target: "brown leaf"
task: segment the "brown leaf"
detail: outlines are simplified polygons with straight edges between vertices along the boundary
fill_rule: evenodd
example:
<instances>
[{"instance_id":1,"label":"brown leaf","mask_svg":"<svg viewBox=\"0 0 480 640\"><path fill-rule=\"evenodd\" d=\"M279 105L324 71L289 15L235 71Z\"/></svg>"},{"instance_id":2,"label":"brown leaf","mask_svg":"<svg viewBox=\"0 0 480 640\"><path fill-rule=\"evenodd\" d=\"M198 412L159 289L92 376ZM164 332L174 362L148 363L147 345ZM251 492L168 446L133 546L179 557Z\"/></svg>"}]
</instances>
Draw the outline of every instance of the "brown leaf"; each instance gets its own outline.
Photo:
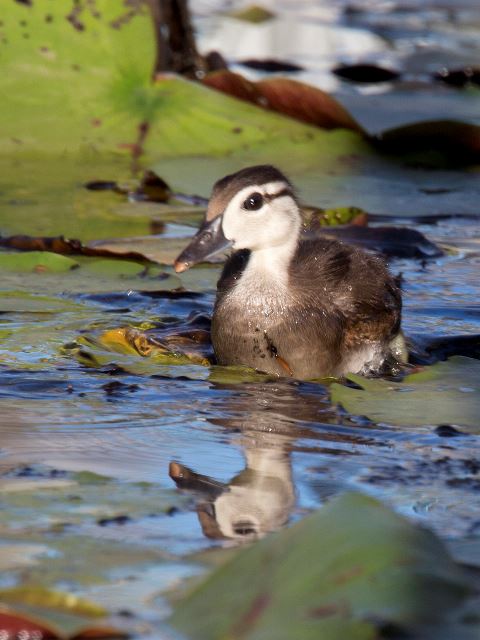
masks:
<instances>
[{"instance_id":1,"label":"brown leaf","mask_svg":"<svg viewBox=\"0 0 480 640\"><path fill-rule=\"evenodd\" d=\"M221 70L207 74L203 80L203 84L222 92L242 100L265 107L267 106L255 82L246 79L242 75L225 70Z\"/></svg>"},{"instance_id":2,"label":"brown leaf","mask_svg":"<svg viewBox=\"0 0 480 640\"><path fill-rule=\"evenodd\" d=\"M307 84L286 78L273 78L256 82L252 82L237 74L224 70L208 74L203 81L207 86L273 111L278 112L298 120L326 129L344 128L363 133L360 126L342 105L329 95L321 90Z\"/></svg>"},{"instance_id":3,"label":"brown leaf","mask_svg":"<svg viewBox=\"0 0 480 640\"><path fill-rule=\"evenodd\" d=\"M132 635L130 634L112 627L95 627L93 628L88 628L81 631L68 639L70 640L126 640Z\"/></svg>"},{"instance_id":4,"label":"brown leaf","mask_svg":"<svg viewBox=\"0 0 480 640\"><path fill-rule=\"evenodd\" d=\"M16 613L12 611L0 611L0 631L6 634L6 638L22 638L22 632L24 636L33 638L37 636L43 640L62 640L56 631L49 627L44 623L22 614Z\"/></svg>"},{"instance_id":5,"label":"brown leaf","mask_svg":"<svg viewBox=\"0 0 480 640\"><path fill-rule=\"evenodd\" d=\"M254 69L262 71L275 73L282 72L288 73L301 71L305 68L297 64L282 60L274 59L273 58L259 59L250 58L238 61L238 64Z\"/></svg>"},{"instance_id":6,"label":"brown leaf","mask_svg":"<svg viewBox=\"0 0 480 640\"><path fill-rule=\"evenodd\" d=\"M143 264L153 262L141 253L133 251L117 251L100 247L84 246L79 239L67 239L62 236L52 237L36 237L24 235L16 235L14 236L0 238L0 247L15 249L19 251L45 251L65 255L78 255L100 257L114 258L134 261Z\"/></svg>"}]
</instances>

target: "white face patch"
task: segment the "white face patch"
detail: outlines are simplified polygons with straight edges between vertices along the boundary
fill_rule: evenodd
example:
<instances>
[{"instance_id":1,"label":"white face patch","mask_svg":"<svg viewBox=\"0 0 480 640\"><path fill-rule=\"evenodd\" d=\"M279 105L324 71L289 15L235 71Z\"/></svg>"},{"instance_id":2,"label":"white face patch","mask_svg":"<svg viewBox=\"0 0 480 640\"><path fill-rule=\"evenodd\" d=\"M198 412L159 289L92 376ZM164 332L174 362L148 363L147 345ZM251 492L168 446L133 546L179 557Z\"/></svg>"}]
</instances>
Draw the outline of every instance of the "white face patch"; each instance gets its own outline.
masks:
<instances>
[{"instance_id":1,"label":"white face patch","mask_svg":"<svg viewBox=\"0 0 480 640\"><path fill-rule=\"evenodd\" d=\"M226 208L223 215L222 229L227 239L231 240L235 249L266 249L290 243L293 235L296 241L301 222L300 213L296 203L291 194L291 190L287 182L275 181L261 185L252 185L244 188L235 195ZM258 208L250 208L252 200L258 199L258 193L263 199L263 204Z\"/></svg>"}]
</instances>

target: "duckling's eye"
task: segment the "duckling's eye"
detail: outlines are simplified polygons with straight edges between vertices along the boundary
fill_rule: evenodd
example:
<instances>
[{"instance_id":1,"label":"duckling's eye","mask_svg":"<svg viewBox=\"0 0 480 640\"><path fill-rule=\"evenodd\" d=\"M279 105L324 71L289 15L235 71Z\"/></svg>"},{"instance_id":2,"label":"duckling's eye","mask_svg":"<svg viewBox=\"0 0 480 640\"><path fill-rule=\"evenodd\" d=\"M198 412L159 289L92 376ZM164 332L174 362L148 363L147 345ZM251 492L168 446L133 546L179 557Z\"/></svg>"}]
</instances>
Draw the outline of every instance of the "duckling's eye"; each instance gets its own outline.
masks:
<instances>
[{"instance_id":1,"label":"duckling's eye","mask_svg":"<svg viewBox=\"0 0 480 640\"><path fill-rule=\"evenodd\" d=\"M259 192L255 192L248 197L242 204L242 208L248 211L252 211L259 210L263 206L264 202L263 196Z\"/></svg>"}]
</instances>

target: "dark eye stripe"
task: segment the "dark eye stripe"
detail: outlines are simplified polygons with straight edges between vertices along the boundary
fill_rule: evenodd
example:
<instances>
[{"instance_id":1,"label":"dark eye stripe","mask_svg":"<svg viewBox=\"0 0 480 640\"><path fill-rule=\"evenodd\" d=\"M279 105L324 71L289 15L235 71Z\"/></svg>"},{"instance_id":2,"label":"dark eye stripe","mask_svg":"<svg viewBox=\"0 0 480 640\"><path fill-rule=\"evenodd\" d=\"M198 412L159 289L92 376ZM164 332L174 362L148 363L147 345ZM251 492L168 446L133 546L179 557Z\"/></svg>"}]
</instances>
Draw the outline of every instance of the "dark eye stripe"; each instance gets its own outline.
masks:
<instances>
[{"instance_id":1,"label":"dark eye stripe","mask_svg":"<svg viewBox=\"0 0 480 640\"><path fill-rule=\"evenodd\" d=\"M273 194L265 194L264 196L265 200L269 202L280 197L289 196L293 198L294 197L293 193L290 189L286 188L283 189L277 193Z\"/></svg>"}]
</instances>

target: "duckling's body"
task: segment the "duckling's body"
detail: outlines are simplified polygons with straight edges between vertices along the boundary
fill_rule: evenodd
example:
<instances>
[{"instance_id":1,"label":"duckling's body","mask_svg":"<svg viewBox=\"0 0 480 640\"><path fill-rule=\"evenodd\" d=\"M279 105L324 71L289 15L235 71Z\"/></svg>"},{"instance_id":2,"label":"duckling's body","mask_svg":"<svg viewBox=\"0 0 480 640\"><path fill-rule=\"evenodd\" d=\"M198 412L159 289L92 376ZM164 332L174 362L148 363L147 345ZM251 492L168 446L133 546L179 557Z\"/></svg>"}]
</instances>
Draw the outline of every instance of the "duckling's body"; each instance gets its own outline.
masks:
<instances>
[{"instance_id":1,"label":"duckling's body","mask_svg":"<svg viewBox=\"0 0 480 640\"><path fill-rule=\"evenodd\" d=\"M378 372L391 353L391 343L400 331L401 295L382 258L327 238L306 239L301 232L301 216L290 183L280 172L272 167L253 167L223 179L234 193L223 208L221 225L215 220L201 230L184 254L197 244L204 242L201 236L214 227L236 250L228 260L218 283L217 295L212 322L212 341L218 362L224 365L246 365L267 373L304 379L342 375L348 372ZM176 265L189 264L180 257Z\"/></svg>"}]
</instances>

